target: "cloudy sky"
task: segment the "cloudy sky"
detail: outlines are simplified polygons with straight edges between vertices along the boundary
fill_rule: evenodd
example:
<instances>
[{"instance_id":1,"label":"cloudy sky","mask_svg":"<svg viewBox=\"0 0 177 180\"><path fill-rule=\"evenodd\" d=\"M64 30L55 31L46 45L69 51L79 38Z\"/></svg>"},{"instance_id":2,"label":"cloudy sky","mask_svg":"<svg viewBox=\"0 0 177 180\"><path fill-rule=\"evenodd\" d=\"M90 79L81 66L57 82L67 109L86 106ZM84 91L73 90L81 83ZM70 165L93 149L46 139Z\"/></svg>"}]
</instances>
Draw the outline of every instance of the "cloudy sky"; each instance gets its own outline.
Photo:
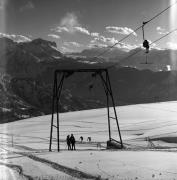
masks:
<instances>
[{"instance_id":1,"label":"cloudy sky","mask_svg":"<svg viewBox=\"0 0 177 180\"><path fill-rule=\"evenodd\" d=\"M112 45L128 34L132 32L132 36L124 41L118 48L122 48L128 50L138 47L142 44L142 31L133 32L137 27L141 25L143 21L146 21L176 1L172 0L0 0L0 36L6 36L19 42L31 40L37 38L41 38L56 42L59 49L64 52L80 51L84 49L97 46L104 47ZM174 6L174 7L164 13L152 22L145 26L145 36L149 41L153 41L174 28L175 28L175 16L177 5ZM177 48L177 33L176 33L164 39L155 45L156 48Z\"/></svg>"}]
</instances>

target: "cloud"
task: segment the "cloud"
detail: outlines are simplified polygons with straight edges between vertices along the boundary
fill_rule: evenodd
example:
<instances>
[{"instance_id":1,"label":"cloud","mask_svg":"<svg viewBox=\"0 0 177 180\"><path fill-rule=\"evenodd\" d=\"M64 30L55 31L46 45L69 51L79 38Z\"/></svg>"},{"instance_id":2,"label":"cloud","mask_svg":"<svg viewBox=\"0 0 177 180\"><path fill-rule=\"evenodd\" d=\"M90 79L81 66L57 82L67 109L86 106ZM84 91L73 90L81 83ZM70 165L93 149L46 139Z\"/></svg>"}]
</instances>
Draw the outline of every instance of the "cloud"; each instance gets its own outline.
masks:
<instances>
[{"instance_id":1,"label":"cloud","mask_svg":"<svg viewBox=\"0 0 177 180\"><path fill-rule=\"evenodd\" d=\"M107 45L106 44L98 43L93 43L91 42L88 46L88 48L101 48L105 47L106 49Z\"/></svg>"},{"instance_id":2,"label":"cloud","mask_svg":"<svg viewBox=\"0 0 177 180\"><path fill-rule=\"evenodd\" d=\"M94 37L93 35L94 39L91 40L89 46L89 47L93 48L91 47L108 47L114 45L115 45L115 48L123 49L125 51L129 51L138 47L137 45L133 44L134 45L130 44L122 43L123 42L119 43L119 41L114 37L107 37L97 34L95 34L99 36Z\"/></svg>"},{"instance_id":3,"label":"cloud","mask_svg":"<svg viewBox=\"0 0 177 180\"><path fill-rule=\"evenodd\" d=\"M165 31L165 29L158 26L156 29L158 31Z\"/></svg>"},{"instance_id":4,"label":"cloud","mask_svg":"<svg viewBox=\"0 0 177 180\"><path fill-rule=\"evenodd\" d=\"M158 34L163 35L167 34L169 32L167 31L166 30L166 29L159 26L156 28Z\"/></svg>"},{"instance_id":5,"label":"cloud","mask_svg":"<svg viewBox=\"0 0 177 180\"><path fill-rule=\"evenodd\" d=\"M90 34L89 30L88 30L80 25L80 24L77 17L74 13L68 13L61 19L60 24L58 27L54 28L53 28L50 30L56 32L60 33L64 32L71 33L71 34L77 32L88 35L90 35Z\"/></svg>"},{"instance_id":6,"label":"cloud","mask_svg":"<svg viewBox=\"0 0 177 180\"><path fill-rule=\"evenodd\" d=\"M86 28L79 26L73 27L71 28L70 26L70 28L63 26L59 26L53 29L50 30L56 32L60 33L64 32L71 33L79 32L83 34L90 35L90 33Z\"/></svg>"},{"instance_id":7,"label":"cloud","mask_svg":"<svg viewBox=\"0 0 177 180\"><path fill-rule=\"evenodd\" d=\"M18 43L23 42L28 42L32 40L28 37L21 35L10 34L0 33L0 38L5 37L11 39L16 42Z\"/></svg>"},{"instance_id":8,"label":"cloud","mask_svg":"<svg viewBox=\"0 0 177 180\"><path fill-rule=\"evenodd\" d=\"M173 50L177 50L177 43L169 42L166 43L168 48Z\"/></svg>"},{"instance_id":9,"label":"cloud","mask_svg":"<svg viewBox=\"0 0 177 180\"><path fill-rule=\"evenodd\" d=\"M138 46L134 44L135 45L123 43L119 43L118 42L118 40L113 37L111 38L107 38L103 36L98 36L100 37L95 37L94 39L90 41L89 48L100 47L108 47L114 45L116 43L118 43L118 44L115 45L115 48L122 49L125 51L129 51L138 47Z\"/></svg>"},{"instance_id":10,"label":"cloud","mask_svg":"<svg viewBox=\"0 0 177 180\"><path fill-rule=\"evenodd\" d=\"M27 10L34 9L35 8L34 4L30 1L29 0L26 4L21 7L20 8L21 13L22 12Z\"/></svg>"},{"instance_id":11,"label":"cloud","mask_svg":"<svg viewBox=\"0 0 177 180\"><path fill-rule=\"evenodd\" d=\"M69 29L66 27L61 27L59 26L53 29L50 30L56 32L60 33L65 32L69 32Z\"/></svg>"},{"instance_id":12,"label":"cloud","mask_svg":"<svg viewBox=\"0 0 177 180\"><path fill-rule=\"evenodd\" d=\"M70 26L70 28L63 26L59 26L53 29L50 30L58 33L66 32L69 33L73 33L78 32L83 34L90 35L90 33L86 28L79 26L73 27L71 28Z\"/></svg>"},{"instance_id":13,"label":"cloud","mask_svg":"<svg viewBox=\"0 0 177 180\"><path fill-rule=\"evenodd\" d=\"M72 52L74 51L66 47L62 46L61 49L62 53L65 53Z\"/></svg>"},{"instance_id":14,"label":"cloud","mask_svg":"<svg viewBox=\"0 0 177 180\"><path fill-rule=\"evenodd\" d=\"M115 46L115 47L126 50L127 51L129 51L137 48L140 46L138 46L134 44L135 45L124 43L120 43Z\"/></svg>"},{"instance_id":15,"label":"cloud","mask_svg":"<svg viewBox=\"0 0 177 180\"><path fill-rule=\"evenodd\" d=\"M93 32L89 34L93 37L99 37L99 33L95 32Z\"/></svg>"},{"instance_id":16,"label":"cloud","mask_svg":"<svg viewBox=\"0 0 177 180\"><path fill-rule=\"evenodd\" d=\"M114 43L118 43L118 39L117 41L114 37L110 38L105 38L106 42L107 43L111 45L116 44Z\"/></svg>"},{"instance_id":17,"label":"cloud","mask_svg":"<svg viewBox=\"0 0 177 180\"><path fill-rule=\"evenodd\" d=\"M89 42L91 43L96 43L97 41L97 39L94 39Z\"/></svg>"},{"instance_id":18,"label":"cloud","mask_svg":"<svg viewBox=\"0 0 177 180\"><path fill-rule=\"evenodd\" d=\"M74 42L64 42L64 46L71 47L69 46L80 47L82 46L80 43Z\"/></svg>"},{"instance_id":19,"label":"cloud","mask_svg":"<svg viewBox=\"0 0 177 180\"><path fill-rule=\"evenodd\" d=\"M67 31L71 33L75 31L75 27L79 27L80 25L78 21L78 20L77 16L73 13L67 13L61 20L60 25L62 28L66 28L69 30Z\"/></svg>"},{"instance_id":20,"label":"cloud","mask_svg":"<svg viewBox=\"0 0 177 180\"><path fill-rule=\"evenodd\" d=\"M88 46L89 48L100 47L107 47L111 46L116 43L118 43L118 39L117 41L114 37L110 38L108 36L108 38L101 35L100 37L100 35L97 37L93 37L95 38L91 40L89 45Z\"/></svg>"},{"instance_id":21,"label":"cloud","mask_svg":"<svg viewBox=\"0 0 177 180\"><path fill-rule=\"evenodd\" d=\"M90 35L90 33L86 28L80 27L74 27L76 31L87 35Z\"/></svg>"},{"instance_id":22,"label":"cloud","mask_svg":"<svg viewBox=\"0 0 177 180\"><path fill-rule=\"evenodd\" d=\"M110 38L107 38L103 36L97 36L99 37L95 37L91 42L99 42L100 41L105 43L109 45L114 45L112 44L118 43L118 39L117 41L114 37Z\"/></svg>"},{"instance_id":23,"label":"cloud","mask_svg":"<svg viewBox=\"0 0 177 180\"><path fill-rule=\"evenodd\" d=\"M137 36L137 35L132 29L125 27L121 27L111 26L107 26L106 28L107 32L118 34L120 34L127 35L131 33L135 36Z\"/></svg>"},{"instance_id":24,"label":"cloud","mask_svg":"<svg viewBox=\"0 0 177 180\"><path fill-rule=\"evenodd\" d=\"M49 37L56 39L60 39L60 36L58 35L52 34L48 34L48 38Z\"/></svg>"}]
</instances>

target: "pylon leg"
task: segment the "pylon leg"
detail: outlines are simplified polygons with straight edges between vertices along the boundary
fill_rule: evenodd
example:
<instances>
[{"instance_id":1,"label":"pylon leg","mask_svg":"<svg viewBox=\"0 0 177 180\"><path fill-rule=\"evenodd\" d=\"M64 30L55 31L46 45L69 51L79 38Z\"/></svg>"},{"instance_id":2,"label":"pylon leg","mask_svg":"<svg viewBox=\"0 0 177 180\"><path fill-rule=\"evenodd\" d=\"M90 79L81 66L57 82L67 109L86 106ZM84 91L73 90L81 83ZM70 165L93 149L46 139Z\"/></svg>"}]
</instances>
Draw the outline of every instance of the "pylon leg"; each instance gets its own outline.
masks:
<instances>
[{"instance_id":1,"label":"pylon leg","mask_svg":"<svg viewBox=\"0 0 177 180\"><path fill-rule=\"evenodd\" d=\"M113 106L115 117L118 130L120 140L121 146L121 148L123 148L123 144L121 134L119 125L118 120L117 112L116 111L114 99L112 90L109 76L108 70L106 70L106 74L107 84L110 94Z\"/></svg>"},{"instance_id":2,"label":"pylon leg","mask_svg":"<svg viewBox=\"0 0 177 180\"><path fill-rule=\"evenodd\" d=\"M63 85L64 79L64 73L62 74L62 78L60 79L59 86L57 82L58 82L58 76L56 75L58 75L55 71L54 80L53 96L52 109L52 114L51 125L50 140L49 151L51 151L52 141L53 130L53 126L57 128L57 148L58 152L60 151L60 147L59 132L59 102L60 98ZM56 126L53 124L54 120L55 107L56 107L57 119L57 126Z\"/></svg>"},{"instance_id":3,"label":"pylon leg","mask_svg":"<svg viewBox=\"0 0 177 180\"><path fill-rule=\"evenodd\" d=\"M54 77L53 90L52 106L52 114L51 123L50 138L49 151L51 151L52 146L52 142L53 128L54 113L55 111L55 103L56 89L56 73L54 73Z\"/></svg>"},{"instance_id":4,"label":"pylon leg","mask_svg":"<svg viewBox=\"0 0 177 180\"><path fill-rule=\"evenodd\" d=\"M103 75L104 74L99 73L102 83L106 96L106 100L107 110L108 126L109 138L110 141L111 139L111 131L110 120L110 116L109 101L109 95L108 90L106 86L106 82L105 84L106 81Z\"/></svg>"},{"instance_id":5,"label":"pylon leg","mask_svg":"<svg viewBox=\"0 0 177 180\"><path fill-rule=\"evenodd\" d=\"M115 118L112 119L115 119L116 120L117 128L118 128L118 132L120 140L121 148L123 148L123 144L121 136L121 134L119 126L117 114L115 106L114 98L113 95L110 81L109 76L109 74L107 70L105 71L106 75L106 80L104 77L100 72L100 78L101 76L103 86L107 97L107 103L108 119L108 124L109 136L109 140L112 140L111 135L110 121L111 120L109 119L113 117L110 117L110 111L109 110L110 106L109 101L109 95L113 106L113 107Z\"/></svg>"}]
</instances>

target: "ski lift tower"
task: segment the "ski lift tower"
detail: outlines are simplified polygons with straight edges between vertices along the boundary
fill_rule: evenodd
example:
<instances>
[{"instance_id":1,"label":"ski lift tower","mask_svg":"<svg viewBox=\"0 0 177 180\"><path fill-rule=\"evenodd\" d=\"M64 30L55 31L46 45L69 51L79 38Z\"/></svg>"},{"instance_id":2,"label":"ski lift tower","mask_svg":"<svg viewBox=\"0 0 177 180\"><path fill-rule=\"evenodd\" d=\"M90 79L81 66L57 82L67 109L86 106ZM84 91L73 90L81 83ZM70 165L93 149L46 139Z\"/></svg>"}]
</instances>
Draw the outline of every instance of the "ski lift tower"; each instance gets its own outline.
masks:
<instances>
[{"instance_id":1,"label":"ski lift tower","mask_svg":"<svg viewBox=\"0 0 177 180\"><path fill-rule=\"evenodd\" d=\"M51 125L50 134L50 138L49 151L52 151L53 132L53 128L56 128L57 132L57 150L60 151L60 141L59 137L60 133L59 122L59 112L60 114L59 105L60 99L63 86L65 79L72 75L74 73L82 73L86 72L87 73L91 73L93 77L98 76L101 81L105 92L106 98L107 104L106 102L107 109L108 129L109 135L109 139L107 142L107 146L109 143L110 147L107 148L110 148L116 144L118 146L113 148L123 148L123 144L121 136L116 109L112 90L109 76L108 69L104 68L82 69L83 68L79 69L61 69L55 70L54 75L53 91L52 110ZM119 140L116 140L111 137L111 133L110 120L112 119L116 121L116 122ZM110 108L113 108L113 116L110 116ZM56 121L54 124L54 115L56 112Z\"/></svg>"}]
</instances>

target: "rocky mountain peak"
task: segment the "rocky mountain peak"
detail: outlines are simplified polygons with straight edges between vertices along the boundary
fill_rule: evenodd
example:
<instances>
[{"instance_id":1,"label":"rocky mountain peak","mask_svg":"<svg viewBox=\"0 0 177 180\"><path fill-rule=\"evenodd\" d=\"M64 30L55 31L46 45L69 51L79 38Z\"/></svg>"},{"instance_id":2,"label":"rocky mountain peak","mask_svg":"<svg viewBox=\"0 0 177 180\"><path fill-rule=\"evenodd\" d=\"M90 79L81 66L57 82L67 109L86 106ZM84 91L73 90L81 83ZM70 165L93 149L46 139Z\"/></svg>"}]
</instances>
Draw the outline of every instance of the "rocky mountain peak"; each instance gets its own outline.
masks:
<instances>
[{"instance_id":1,"label":"rocky mountain peak","mask_svg":"<svg viewBox=\"0 0 177 180\"><path fill-rule=\"evenodd\" d=\"M48 47L51 46L57 48L57 46L55 42L53 42L41 39L42 38L37 38L39 39L33 39L35 40L31 41L32 44L39 45L44 47Z\"/></svg>"}]
</instances>

